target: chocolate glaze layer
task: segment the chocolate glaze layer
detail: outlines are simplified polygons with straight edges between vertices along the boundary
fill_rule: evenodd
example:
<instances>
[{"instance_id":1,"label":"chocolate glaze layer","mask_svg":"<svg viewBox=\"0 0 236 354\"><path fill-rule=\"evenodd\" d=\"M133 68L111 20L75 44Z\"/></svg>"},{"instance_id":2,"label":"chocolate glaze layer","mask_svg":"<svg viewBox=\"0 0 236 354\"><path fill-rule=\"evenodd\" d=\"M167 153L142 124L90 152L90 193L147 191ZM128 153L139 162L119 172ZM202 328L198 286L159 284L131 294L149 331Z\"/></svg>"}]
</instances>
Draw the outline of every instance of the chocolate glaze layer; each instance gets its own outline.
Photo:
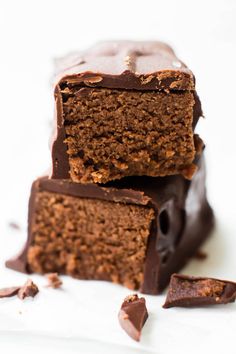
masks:
<instances>
[{"instance_id":1,"label":"chocolate glaze layer","mask_svg":"<svg viewBox=\"0 0 236 354\"><path fill-rule=\"evenodd\" d=\"M52 143L52 178L63 179L70 178L69 171L69 158L67 152L67 146L64 142L66 135L65 131L61 91L65 86L97 87L112 88L116 89L154 90L178 91L189 90L193 91L195 102L193 110L193 129L194 129L202 112L200 100L195 90L195 80L191 71L187 68L185 64L178 59L171 47L164 43L155 41L140 42L130 41L118 41L110 42L100 43L81 53L75 53L60 60L57 64L57 73L55 81L55 89L54 93L55 97L56 126Z\"/></svg>"},{"instance_id":2,"label":"chocolate glaze layer","mask_svg":"<svg viewBox=\"0 0 236 354\"><path fill-rule=\"evenodd\" d=\"M85 185L72 182L68 180L61 180L49 179L45 177L39 179L33 183L29 205L28 240L21 254L13 260L8 261L6 264L9 268L24 272L28 272L27 263L27 250L32 241L31 229L34 221L34 206L36 193L41 190L69 195L76 197L97 199L121 203L130 204L142 205L153 208L155 212L155 219L152 224L148 241L146 257L144 268L144 281L140 290L144 293L152 294L156 294L165 288L169 281L171 274L179 270L196 251L205 238L207 237L213 226L213 213L206 199L205 186L205 169L203 157L198 162L198 170L191 181L186 180L181 176L171 176L159 178L147 177L133 177L125 178L117 182L113 182L105 187L100 185L90 184Z\"/></svg>"},{"instance_id":3,"label":"chocolate glaze layer","mask_svg":"<svg viewBox=\"0 0 236 354\"><path fill-rule=\"evenodd\" d=\"M163 42L155 41L114 41L110 42L101 42L88 49L83 52L75 53L58 61L56 69L57 73L55 81L59 85L65 83L73 85L81 84L83 86L101 87L121 89L154 90L194 90L195 86L195 80L193 74L182 61L177 58L172 48Z\"/></svg>"}]
</instances>

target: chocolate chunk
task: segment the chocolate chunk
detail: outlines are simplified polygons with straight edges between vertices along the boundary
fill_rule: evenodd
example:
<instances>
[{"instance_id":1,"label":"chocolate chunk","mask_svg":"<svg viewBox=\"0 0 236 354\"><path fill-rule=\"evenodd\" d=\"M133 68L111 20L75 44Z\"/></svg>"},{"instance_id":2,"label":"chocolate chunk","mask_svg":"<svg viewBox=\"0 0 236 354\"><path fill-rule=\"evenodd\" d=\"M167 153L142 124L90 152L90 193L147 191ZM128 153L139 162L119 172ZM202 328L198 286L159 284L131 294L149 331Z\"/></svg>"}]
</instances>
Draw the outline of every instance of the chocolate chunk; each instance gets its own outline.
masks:
<instances>
[{"instance_id":1,"label":"chocolate chunk","mask_svg":"<svg viewBox=\"0 0 236 354\"><path fill-rule=\"evenodd\" d=\"M18 293L20 289L19 285L18 287L12 287L0 289L0 298L11 297L12 297L18 294Z\"/></svg>"},{"instance_id":2,"label":"chocolate chunk","mask_svg":"<svg viewBox=\"0 0 236 354\"><path fill-rule=\"evenodd\" d=\"M77 57L73 56L71 63L69 58L60 67L60 72L57 77L55 90L56 112L55 132L52 147L52 155L53 165L52 178L62 179L71 178L74 182L87 183L106 183L127 176L141 175L152 176L161 176L181 174L186 178L191 179L196 169L193 163L196 152L194 141L194 129L199 117L202 113L200 101L195 91L195 84L193 74L175 55L172 49L168 45L158 42L111 42L98 45L81 54Z\"/></svg>"},{"instance_id":3,"label":"chocolate chunk","mask_svg":"<svg viewBox=\"0 0 236 354\"><path fill-rule=\"evenodd\" d=\"M36 284L35 285L31 279L28 279L24 285L19 289L18 296L21 300L25 299L27 297L35 297L39 290Z\"/></svg>"},{"instance_id":4,"label":"chocolate chunk","mask_svg":"<svg viewBox=\"0 0 236 354\"><path fill-rule=\"evenodd\" d=\"M63 283L60 278L59 279L58 273L50 273L46 275L47 277L48 283L47 287L51 287L55 289L59 288L61 287Z\"/></svg>"},{"instance_id":5,"label":"chocolate chunk","mask_svg":"<svg viewBox=\"0 0 236 354\"><path fill-rule=\"evenodd\" d=\"M37 286L31 281L33 280L28 279L26 283L22 286L13 287L0 289L0 298L11 297L18 295L19 298L23 300L24 298L29 297L34 297L38 292L39 291Z\"/></svg>"},{"instance_id":6,"label":"chocolate chunk","mask_svg":"<svg viewBox=\"0 0 236 354\"><path fill-rule=\"evenodd\" d=\"M205 260L207 257L207 253L204 252L200 250L197 250L197 251L194 256L194 258L198 259L199 260Z\"/></svg>"},{"instance_id":7,"label":"chocolate chunk","mask_svg":"<svg viewBox=\"0 0 236 354\"><path fill-rule=\"evenodd\" d=\"M148 314L146 306L146 302L144 298L140 298L136 295L131 295L125 298L118 315L119 321L121 326L126 332L130 337L137 341L140 341L141 332L144 325L148 317Z\"/></svg>"},{"instance_id":8,"label":"chocolate chunk","mask_svg":"<svg viewBox=\"0 0 236 354\"><path fill-rule=\"evenodd\" d=\"M164 308L177 307L190 307L220 304L226 304L235 301L236 295L236 283L229 281L216 279L214 278L196 277L174 274L173 273L171 279L167 296L165 304L163 306Z\"/></svg>"},{"instance_id":9,"label":"chocolate chunk","mask_svg":"<svg viewBox=\"0 0 236 354\"><path fill-rule=\"evenodd\" d=\"M204 161L202 157L196 162L198 170L193 179L189 182L181 176L171 176L162 178L140 177L131 177L103 186L92 184L80 184L67 180L57 180L44 177L33 183L29 206L28 240L23 251L16 259L7 262L8 267L25 272L35 272L45 274L53 272L60 274L67 274L80 279L105 280L122 284L132 289L138 289L144 293L156 294L162 291L168 283L171 275L182 267L195 252L207 237L213 226L213 213L206 199L205 184L205 170Z\"/></svg>"}]
</instances>

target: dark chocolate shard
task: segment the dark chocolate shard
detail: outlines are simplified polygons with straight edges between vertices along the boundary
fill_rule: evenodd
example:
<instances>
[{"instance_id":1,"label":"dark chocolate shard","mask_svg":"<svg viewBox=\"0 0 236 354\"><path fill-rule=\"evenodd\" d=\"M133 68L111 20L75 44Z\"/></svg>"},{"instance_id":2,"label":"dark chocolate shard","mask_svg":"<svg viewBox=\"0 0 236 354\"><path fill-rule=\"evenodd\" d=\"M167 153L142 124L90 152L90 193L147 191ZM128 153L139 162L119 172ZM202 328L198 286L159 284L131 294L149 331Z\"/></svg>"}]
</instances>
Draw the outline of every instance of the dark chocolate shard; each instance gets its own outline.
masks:
<instances>
[{"instance_id":1,"label":"dark chocolate shard","mask_svg":"<svg viewBox=\"0 0 236 354\"><path fill-rule=\"evenodd\" d=\"M15 286L17 287L12 287L0 289L0 298L12 297L18 294L19 291L21 287L19 286Z\"/></svg>"},{"instance_id":2,"label":"dark chocolate shard","mask_svg":"<svg viewBox=\"0 0 236 354\"><path fill-rule=\"evenodd\" d=\"M165 304L164 303L163 308L178 307L199 307L208 305L225 304L235 301L236 295L236 283L230 281L204 277L195 277L177 274L173 274L171 279L167 296Z\"/></svg>"},{"instance_id":3,"label":"dark chocolate shard","mask_svg":"<svg viewBox=\"0 0 236 354\"><path fill-rule=\"evenodd\" d=\"M46 275L48 282L47 288L48 287L50 287L56 289L61 287L63 283L60 278L59 279L58 273L50 273Z\"/></svg>"},{"instance_id":4,"label":"dark chocolate shard","mask_svg":"<svg viewBox=\"0 0 236 354\"><path fill-rule=\"evenodd\" d=\"M143 297L139 298L137 294L131 295L125 298L118 315L120 325L126 332L131 338L137 341L140 341L141 333L143 327L148 317L148 314L146 306L146 302Z\"/></svg>"},{"instance_id":5,"label":"dark chocolate shard","mask_svg":"<svg viewBox=\"0 0 236 354\"><path fill-rule=\"evenodd\" d=\"M36 284L35 285L31 279L28 279L26 283L19 289L18 293L18 297L22 300L23 300L27 297L35 297L39 291L39 290Z\"/></svg>"}]
</instances>

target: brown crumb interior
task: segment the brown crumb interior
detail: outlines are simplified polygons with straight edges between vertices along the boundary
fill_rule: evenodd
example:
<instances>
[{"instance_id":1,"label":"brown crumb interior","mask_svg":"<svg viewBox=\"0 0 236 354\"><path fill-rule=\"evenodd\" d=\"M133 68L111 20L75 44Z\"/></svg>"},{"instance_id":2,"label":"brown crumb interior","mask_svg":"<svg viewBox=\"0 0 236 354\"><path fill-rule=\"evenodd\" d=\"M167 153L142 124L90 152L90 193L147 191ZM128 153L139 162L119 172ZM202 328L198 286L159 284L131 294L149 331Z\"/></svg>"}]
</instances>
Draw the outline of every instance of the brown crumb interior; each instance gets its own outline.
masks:
<instances>
[{"instance_id":1,"label":"brown crumb interior","mask_svg":"<svg viewBox=\"0 0 236 354\"><path fill-rule=\"evenodd\" d=\"M67 151L69 156L70 174L72 179L77 182L86 183L90 182L101 183L131 175L139 175L162 176L180 173L191 165L195 155L192 126L194 98L192 92L171 93L151 91L147 92L103 89L103 88L81 88L75 86L71 88L67 87L62 90L63 108L65 123Z\"/></svg>"},{"instance_id":2,"label":"brown crumb interior","mask_svg":"<svg viewBox=\"0 0 236 354\"><path fill-rule=\"evenodd\" d=\"M215 297L219 296L223 293L225 286L226 285L222 282L215 280L211 279L208 279L204 280L198 281L197 287L197 291L199 295L200 296Z\"/></svg>"},{"instance_id":3,"label":"brown crumb interior","mask_svg":"<svg viewBox=\"0 0 236 354\"><path fill-rule=\"evenodd\" d=\"M82 279L107 280L122 284L132 289L139 289L143 279L144 264L148 237L150 232L151 223L154 217L154 210L147 207L110 202L84 198L79 198L45 191L41 191L36 194L34 219L32 225L32 243L29 248L27 257L29 269L34 272L43 273L56 272L70 275Z\"/></svg>"},{"instance_id":4,"label":"brown crumb interior","mask_svg":"<svg viewBox=\"0 0 236 354\"><path fill-rule=\"evenodd\" d=\"M222 282L217 280L211 279L205 279L201 280L191 281L185 280L181 280L179 286L180 286L183 293L183 294L196 297L214 297L221 296L224 290L225 284Z\"/></svg>"}]
</instances>

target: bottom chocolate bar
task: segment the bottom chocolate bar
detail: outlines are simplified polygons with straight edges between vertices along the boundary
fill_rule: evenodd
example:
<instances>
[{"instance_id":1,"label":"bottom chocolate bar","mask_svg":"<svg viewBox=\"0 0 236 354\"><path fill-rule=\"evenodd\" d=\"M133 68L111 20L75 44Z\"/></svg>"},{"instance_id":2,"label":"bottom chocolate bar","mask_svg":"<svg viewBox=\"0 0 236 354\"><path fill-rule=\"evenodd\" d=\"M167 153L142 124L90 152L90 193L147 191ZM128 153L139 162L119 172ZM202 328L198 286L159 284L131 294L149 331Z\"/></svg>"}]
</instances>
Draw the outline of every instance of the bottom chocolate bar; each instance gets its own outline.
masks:
<instances>
[{"instance_id":1,"label":"bottom chocolate bar","mask_svg":"<svg viewBox=\"0 0 236 354\"><path fill-rule=\"evenodd\" d=\"M108 280L148 294L157 294L166 287L172 273L178 271L196 251L213 227L213 213L206 199L205 186L205 170L203 158L198 161L198 170L191 182L180 176L172 176L160 178L144 177L132 177L121 180L106 187L92 184L85 185L71 182L67 180L53 180L46 177L38 179L33 183L29 205L28 239L24 250L17 258L6 263L9 268L25 272L49 273L54 272L62 274L67 274L80 279Z\"/></svg>"}]
</instances>

